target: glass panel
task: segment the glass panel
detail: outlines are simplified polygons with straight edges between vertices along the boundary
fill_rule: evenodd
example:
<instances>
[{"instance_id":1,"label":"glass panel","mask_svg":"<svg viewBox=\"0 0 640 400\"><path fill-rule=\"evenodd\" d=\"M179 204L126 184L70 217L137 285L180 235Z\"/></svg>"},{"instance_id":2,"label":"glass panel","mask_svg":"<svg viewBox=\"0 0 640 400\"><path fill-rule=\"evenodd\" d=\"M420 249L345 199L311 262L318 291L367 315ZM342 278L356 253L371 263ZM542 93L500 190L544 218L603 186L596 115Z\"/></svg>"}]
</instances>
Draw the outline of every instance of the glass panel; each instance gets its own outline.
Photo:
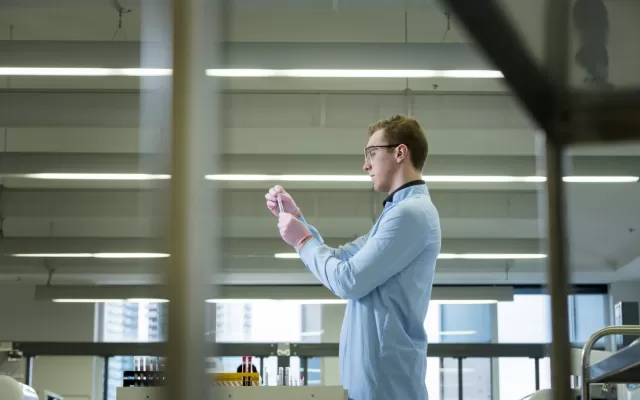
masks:
<instances>
[{"instance_id":1,"label":"glass panel","mask_svg":"<svg viewBox=\"0 0 640 400\"><path fill-rule=\"evenodd\" d=\"M440 375L441 379L440 396L440 400L458 400L459 397L458 360L451 358L440 358Z\"/></svg>"},{"instance_id":2,"label":"glass panel","mask_svg":"<svg viewBox=\"0 0 640 400\"><path fill-rule=\"evenodd\" d=\"M535 380L535 363L533 359L525 358L498 358L498 391L500 399L519 399L536 391ZM541 378L543 373L541 365Z\"/></svg>"},{"instance_id":3,"label":"glass panel","mask_svg":"<svg viewBox=\"0 0 640 400\"><path fill-rule=\"evenodd\" d=\"M441 306L441 321L440 342L445 343L490 343L492 340L492 329L491 304L446 304Z\"/></svg>"},{"instance_id":4,"label":"glass panel","mask_svg":"<svg viewBox=\"0 0 640 400\"><path fill-rule=\"evenodd\" d=\"M572 342L576 345L582 346L591 335L598 330L608 325L606 319L608 303L608 296L595 294L586 294L584 295L573 295L575 320L574 324L575 330ZM606 342L607 338L602 338L595 344L599 346L604 346Z\"/></svg>"},{"instance_id":5,"label":"glass panel","mask_svg":"<svg viewBox=\"0 0 640 400\"><path fill-rule=\"evenodd\" d=\"M320 386L322 383L322 359L318 357L313 357L308 359L307 364L307 379L306 384L309 386Z\"/></svg>"},{"instance_id":6,"label":"glass panel","mask_svg":"<svg viewBox=\"0 0 640 400\"><path fill-rule=\"evenodd\" d=\"M550 298L545 295L515 295L513 302L499 302L497 307L498 319L498 342L503 343L550 343L551 337Z\"/></svg>"},{"instance_id":7,"label":"glass panel","mask_svg":"<svg viewBox=\"0 0 640 400\"><path fill-rule=\"evenodd\" d=\"M430 400L440 400L442 396L441 387L442 378L440 368L441 370L441 362L440 358L428 357L427 360L427 364L426 383L428 395Z\"/></svg>"},{"instance_id":8,"label":"glass panel","mask_svg":"<svg viewBox=\"0 0 640 400\"><path fill-rule=\"evenodd\" d=\"M482 400L488 400L492 399L492 363L490 358L465 358L462 365L463 379L463 399Z\"/></svg>"}]
</instances>

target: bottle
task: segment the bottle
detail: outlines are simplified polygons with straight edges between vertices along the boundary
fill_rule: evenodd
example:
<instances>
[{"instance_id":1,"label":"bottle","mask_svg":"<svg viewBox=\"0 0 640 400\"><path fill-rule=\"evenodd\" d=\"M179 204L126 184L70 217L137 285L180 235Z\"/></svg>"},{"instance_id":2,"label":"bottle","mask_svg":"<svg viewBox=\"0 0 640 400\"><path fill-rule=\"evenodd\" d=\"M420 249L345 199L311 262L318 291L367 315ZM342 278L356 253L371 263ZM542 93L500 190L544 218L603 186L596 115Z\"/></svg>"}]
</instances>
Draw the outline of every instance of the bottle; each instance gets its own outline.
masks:
<instances>
[{"instance_id":1,"label":"bottle","mask_svg":"<svg viewBox=\"0 0 640 400\"><path fill-rule=\"evenodd\" d=\"M140 373L141 375L140 368L140 361L139 357L135 357L134 360L134 387L140 387L141 385L141 380Z\"/></svg>"}]
</instances>

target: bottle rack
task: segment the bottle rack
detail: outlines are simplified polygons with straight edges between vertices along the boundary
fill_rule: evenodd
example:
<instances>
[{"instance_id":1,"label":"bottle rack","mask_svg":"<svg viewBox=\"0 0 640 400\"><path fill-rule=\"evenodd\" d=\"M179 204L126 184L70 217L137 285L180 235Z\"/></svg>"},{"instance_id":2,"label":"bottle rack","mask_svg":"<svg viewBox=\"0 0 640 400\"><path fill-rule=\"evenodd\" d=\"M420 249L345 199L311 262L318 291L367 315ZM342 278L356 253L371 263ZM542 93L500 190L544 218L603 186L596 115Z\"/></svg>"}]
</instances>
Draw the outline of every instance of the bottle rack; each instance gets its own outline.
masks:
<instances>
[{"instance_id":1,"label":"bottle rack","mask_svg":"<svg viewBox=\"0 0 640 400\"><path fill-rule=\"evenodd\" d=\"M123 387L153 387L164 386L165 382L165 363L163 358L139 357L134 358L134 371L124 371L123 376Z\"/></svg>"}]
</instances>

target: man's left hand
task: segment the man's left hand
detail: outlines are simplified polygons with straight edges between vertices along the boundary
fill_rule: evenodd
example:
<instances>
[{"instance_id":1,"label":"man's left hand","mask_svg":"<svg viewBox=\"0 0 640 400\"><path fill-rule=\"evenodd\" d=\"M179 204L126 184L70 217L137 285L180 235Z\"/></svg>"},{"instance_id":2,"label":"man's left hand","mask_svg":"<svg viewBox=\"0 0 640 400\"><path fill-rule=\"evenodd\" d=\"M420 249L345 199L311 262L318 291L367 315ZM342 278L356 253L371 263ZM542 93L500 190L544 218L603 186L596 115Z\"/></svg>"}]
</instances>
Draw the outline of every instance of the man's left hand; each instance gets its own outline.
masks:
<instances>
[{"instance_id":1,"label":"man's left hand","mask_svg":"<svg viewBox=\"0 0 640 400\"><path fill-rule=\"evenodd\" d=\"M278 226L281 236L285 242L299 250L300 246L309 238L313 236L308 227L301 221L292 215L286 212L279 215L279 219Z\"/></svg>"}]
</instances>

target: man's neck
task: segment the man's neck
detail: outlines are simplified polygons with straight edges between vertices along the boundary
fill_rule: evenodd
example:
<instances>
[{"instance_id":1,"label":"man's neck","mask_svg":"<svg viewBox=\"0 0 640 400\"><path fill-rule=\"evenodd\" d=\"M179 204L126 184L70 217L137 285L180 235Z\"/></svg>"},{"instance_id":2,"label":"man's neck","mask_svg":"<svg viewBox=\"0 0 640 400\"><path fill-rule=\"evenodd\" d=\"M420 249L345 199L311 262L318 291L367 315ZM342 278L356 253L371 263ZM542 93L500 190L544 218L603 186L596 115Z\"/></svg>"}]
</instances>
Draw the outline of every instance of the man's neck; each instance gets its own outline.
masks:
<instances>
[{"instance_id":1,"label":"man's neck","mask_svg":"<svg viewBox=\"0 0 640 400\"><path fill-rule=\"evenodd\" d=\"M422 179L422 174L419 172L417 172L412 171L405 174L404 174L395 181L388 193L389 194L390 194L394 192L399 188L407 183Z\"/></svg>"}]
</instances>

